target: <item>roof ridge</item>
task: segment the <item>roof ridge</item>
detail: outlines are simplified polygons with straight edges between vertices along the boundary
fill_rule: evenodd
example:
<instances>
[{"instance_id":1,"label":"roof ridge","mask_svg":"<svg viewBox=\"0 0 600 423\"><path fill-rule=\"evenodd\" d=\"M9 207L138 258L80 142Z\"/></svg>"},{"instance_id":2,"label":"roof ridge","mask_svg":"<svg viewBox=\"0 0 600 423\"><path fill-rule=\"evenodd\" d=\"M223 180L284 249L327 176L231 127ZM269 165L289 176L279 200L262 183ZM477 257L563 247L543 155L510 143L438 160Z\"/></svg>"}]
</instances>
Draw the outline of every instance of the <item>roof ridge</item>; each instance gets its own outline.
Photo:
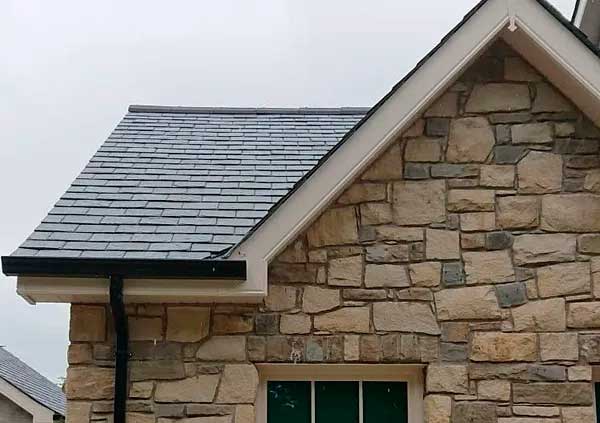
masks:
<instances>
[{"instance_id":1,"label":"roof ridge","mask_svg":"<svg viewBox=\"0 0 600 423\"><path fill-rule=\"evenodd\" d=\"M142 105L130 105L128 109L129 113L174 113L219 114L287 114L312 115L347 115L366 114L370 109L370 107L349 107L329 108L307 107L300 107L296 108L290 107L259 107L255 108L249 107L203 107L179 106Z\"/></svg>"}]
</instances>

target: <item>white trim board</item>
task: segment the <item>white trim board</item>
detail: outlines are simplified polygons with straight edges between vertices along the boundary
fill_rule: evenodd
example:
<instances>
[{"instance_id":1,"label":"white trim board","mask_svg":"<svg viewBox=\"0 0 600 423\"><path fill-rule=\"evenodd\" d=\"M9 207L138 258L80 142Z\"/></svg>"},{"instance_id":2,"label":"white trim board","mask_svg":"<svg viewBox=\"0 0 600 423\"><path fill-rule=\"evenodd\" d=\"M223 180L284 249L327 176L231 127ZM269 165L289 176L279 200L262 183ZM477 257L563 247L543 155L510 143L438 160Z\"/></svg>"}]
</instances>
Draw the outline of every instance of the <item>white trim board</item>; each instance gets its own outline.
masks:
<instances>
[{"instance_id":1,"label":"white trim board","mask_svg":"<svg viewBox=\"0 0 600 423\"><path fill-rule=\"evenodd\" d=\"M0 393L26 412L32 415L33 419L33 423L53 423L54 411L53 411L37 402L0 377Z\"/></svg>"},{"instance_id":2,"label":"white trim board","mask_svg":"<svg viewBox=\"0 0 600 423\"><path fill-rule=\"evenodd\" d=\"M401 86L391 95L369 119L324 163L252 234L232 251L231 259L246 258L248 265L248 282L267 291L266 269L269 262L303 230L379 155L436 98L447 88L490 43L498 37L504 38L526 58L537 64L544 64L544 71L550 80L580 107L595 123L600 124L600 60L564 26L535 0L489 0L468 20ZM513 32L507 29L511 21L517 22L517 29Z\"/></svg>"}]
</instances>

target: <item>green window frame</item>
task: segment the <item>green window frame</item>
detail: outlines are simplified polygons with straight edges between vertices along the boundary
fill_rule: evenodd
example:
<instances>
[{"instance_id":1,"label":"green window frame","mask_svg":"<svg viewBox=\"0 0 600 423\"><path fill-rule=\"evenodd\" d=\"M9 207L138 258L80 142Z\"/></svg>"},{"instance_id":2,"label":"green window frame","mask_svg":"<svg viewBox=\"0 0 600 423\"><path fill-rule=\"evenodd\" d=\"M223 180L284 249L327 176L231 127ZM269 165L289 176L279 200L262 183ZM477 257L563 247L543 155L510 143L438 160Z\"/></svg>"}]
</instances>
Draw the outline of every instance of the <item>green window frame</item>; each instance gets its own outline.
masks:
<instances>
[{"instance_id":1,"label":"green window frame","mask_svg":"<svg viewBox=\"0 0 600 423\"><path fill-rule=\"evenodd\" d=\"M337 423L408 423L408 383L404 381L365 381L361 380L351 381L283 381L269 380L267 384L267 423L326 423L335 421Z\"/></svg>"}]
</instances>

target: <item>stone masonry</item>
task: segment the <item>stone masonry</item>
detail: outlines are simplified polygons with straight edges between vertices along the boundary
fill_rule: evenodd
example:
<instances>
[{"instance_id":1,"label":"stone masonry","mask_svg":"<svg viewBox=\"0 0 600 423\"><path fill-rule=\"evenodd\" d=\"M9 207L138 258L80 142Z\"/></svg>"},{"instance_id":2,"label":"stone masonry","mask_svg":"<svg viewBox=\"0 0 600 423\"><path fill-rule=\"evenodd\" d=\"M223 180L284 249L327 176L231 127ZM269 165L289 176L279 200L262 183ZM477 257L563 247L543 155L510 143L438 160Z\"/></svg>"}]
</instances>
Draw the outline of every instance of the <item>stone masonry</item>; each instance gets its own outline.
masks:
<instances>
[{"instance_id":1,"label":"stone masonry","mask_svg":"<svg viewBox=\"0 0 600 423\"><path fill-rule=\"evenodd\" d=\"M585 423L594 421L592 367L600 362L600 131L528 64L500 42L495 44L296 240L270 266L269 295L262 305L132 305L128 306L131 346L128 416L131 423L254 423L258 373L253 363L427 363L424 405L427 423ZM67 387L69 423L110 422L114 353L109 309L101 305L72 305Z\"/></svg>"}]
</instances>

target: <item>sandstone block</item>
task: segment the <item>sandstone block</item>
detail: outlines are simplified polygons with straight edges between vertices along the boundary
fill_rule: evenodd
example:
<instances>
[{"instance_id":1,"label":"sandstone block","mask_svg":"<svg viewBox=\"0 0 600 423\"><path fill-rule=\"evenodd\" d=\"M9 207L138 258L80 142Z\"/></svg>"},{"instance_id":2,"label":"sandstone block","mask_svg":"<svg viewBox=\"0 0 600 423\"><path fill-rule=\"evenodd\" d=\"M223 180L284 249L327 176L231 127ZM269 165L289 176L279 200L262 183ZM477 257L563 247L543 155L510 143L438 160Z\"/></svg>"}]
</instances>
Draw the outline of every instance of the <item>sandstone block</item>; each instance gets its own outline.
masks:
<instances>
[{"instance_id":1,"label":"sandstone block","mask_svg":"<svg viewBox=\"0 0 600 423\"><path fill-rule=\"evenodd\" d=\"M489 84L479 84L475 86L470 96L466 105L466 112L471 113L508 112L530 109L531 101L529 95L529 90L526 85L503 83L491 83Z\"/></svg>"},{"instance_id":2,"label":"sandstone block","mask_svg":"<svg viewBox=\"0 0 600 423\"><path fill-rule=\"evenodd\" d=\"M404 181L393 184L393 216L394 222L400 225L411 225L437 223L445 221L446 217L445 203L444 199L445 195L445 181Z\"/></svg>"},{"instance_id":3,"label":"sandstone block","mask_svg":"<svg viewBox=\"0 0 600 423\"><path fill-rule=\"evenodd\" d=\"M532 331L536 332L543 331L564 331L566 328L565 302L563 298L556 298L545 300L533 301L518 307L512 309L512 313L514 322L514 330L519 331Z\"/></svg>"},{"instance_id":4,"label":"sandstone block","mask_svg":"<svg viewBox=\"0 0 600 423\"><path fill-rule=\"evenodd\" d=\"M441 392L463 394L468 393L468 374L467 367L462 365L431 364L427 368L426 384L427 392Z\"/></svg>"},{"instance_id":5,"label":"sandstone block","mask_svg":"<svg viewBox=\"0 0 600 423\"><path fill-rule=\"evenodd\" d=\"M89 362L93 360L91 345L87 344L70 344L68 348L68 362L70 365L75 364L80 364Z\"/></svg>"},{"instance_id":6,"label":"sandstone block","mask_svg":"<svg viewBox=\"0 0 600 423\"><path fill-rule=\"evenodd\" d=\"M538 289L540 297L545 298L550 297L572 295L591 292L590 264L585 262L577 262L573 263L566 263L553 265L539 268L537 272L538 278Z\"/></svg>"},{"instance_id":7,"label":"sandstone block","mask_svg":"<svg viewBox=\"0 0 600 423\"><path fill-rule=\"evenodd\" d=\"M513 188L515 179L515 167L507 165L483 165L480 170L480 183L482 187L501 188Z\"/></svg>"},{"instance_id":8,"label":"sandstone block","mask_svg":"<svg viewBox=\"0 0 600 423\"><path fill-rule=\"evenodd\" d=\"M567 99L549 84L541 82L536 85L536 95L532 110L534 113L549 112L570 112L573 108Z\"/></svg>"},{"instance_id":9,"label":"sandstone block","mask_svg":"<svg viewBox=\"0 0 600 423\"><path fill-rule=\"evenodd\" d=\"M304 314L287 314L281 316L280 321L280 332L283 334L305 334L310 333L311 327L312 326L310 317Z\"/></svg>"},{"instance_id":10,"label":"sandstone block","mask_svg":"<svg viewBox=\"0 0 600 423\"><path fill-rule=\"evenodd\" d=\"M344 357L345 361L358 361L360 358L359 346L360 344L360 336L356 335L345 335L344 338Z\"/></svg>"},{"instance_id":11,"label":"sandstone block","mask_svg":"<svg viewBox=\"0 0 600 423\"><path fill-rule=\"evenodd\" d=\"M464 343L468 342L469 331L469 324L466 322L443 322L442 325L442 335L441 339L445 342L460 343Z\"/></svg>"},{"instance_id":12,"label":"sandstone block","mask_svg":"<svg viewBox=\"0 0 600 423\"><path fill-rule=\"evenodd\" d=\"M154 388L154 383L150 381L146 382L134 382L131 386L129 392L129 397L139 399L147 399L152 396L152 392Z\"/></svg>"},{"instance_id":13,"label":"sandstone block","mask_svg":"<svg viewBox=\"0 0 600 423\"><path fill-rule=\"evenodd\" d=\"M67 377L65 391L65 395L69 401L79 399L99 400L102 399L112 399L114 392L114 369L99 367L77 367L70 366L67 370Z\"/></svg>"},{"instance_id":14,"label":"sandstone block","mask_svg":"<svg viewBox=\"0 0 600 423\"><path fill-rule=\"evenodd\" d=\"M432 229L426 229L426 255L427 259L460 259L459 236L459 231L452 231Z\"/></svg>"},{"instance_id":15,"label":"sandstone block","mask_svg":"<svg viewBox=\"0 0 600 423\"><path fill-rule=\"evenodd\" d=\"M265 299L265 306L272 311L283 311L292 309L296 307L296 302L298 294L298 289L290 286L270 285L268 289L268 295Z\"/></svg>"},{"instance_id":16,"label":"sandstone block","mask_svg":"<svg viewBox=\"0 0 600 423\"><path fill-rule=\"evenodd\" d=\"M495 213L491 212L477 212L475 213L464 213L460 215L460 220L461 230L468 232L477 231L490 231L495 229L496 225L496 218Z\"/></svg>"},{"instance_id":17,"label":"sandstone block","mask_svg":"<svg viewBox=\"0 0 600 423\"><path fill-rule=\"evenodd\" d=\"M596 193L600 193L600 169L594 169L587 173L585 178L584 185L584 189L591 192Z\"/></svg>"},{"instance_id":18,"label":"sandstone block","mask_svg":"<svg viewBox=\"0 0 600 423\"><path fill-rule=\"evenodd\" d=\"M458 93L450 91L444 94L434 102L432 106L425 112L425 117L451 117L456 116L457 112L458 102Z\"/></svg>"},{"instance_id":19,"label":"sandstone block","mask_svg":"<svg viewBox=\"0 0 600 423\"><path fill-rule=\"evenodd\" d=\"M92 406L92 402L68 401L66 411L66 418L69 423L73 422L78 423L85 423L89 422Z\"/></svg>"},{"instance_id":20,"label":"sandstone block","mask_svg":"<svg viewBox=\"0 0 600 423\"><path fill-rule=\"evenodd\" d=\"M579 356L578 343L578 337L577 333L549 333L545 334L540 334L540 354L542 361L552 361L556 360L569 361L577 361Z\"/></svg>"},{"instance_id":21,"label":"sandstone block","mask_svg":"<svg viewBox=\"0 0 600 423\"><path fill-rule=\"evenodd\" d=\"M338 310L315 316L314 321L314 326L315 330L335 332L366 333L370 332L370 313L368 307L346 307Z\"/></svg>"},{"instance_id":22,"label":"sandstone block","mask_svg":"<svg viewBox=\"0 0 600 423\"><path fill-rule=\"evenodd\" d=\"M409 249L407 245L401 244L397 244L391 245L389 244L377 243L366 248L366 259L368 262L381 263L386 263L407 262L409 259Z\"/></svg>"},{"instance_id":23,"label":"sandstone block","mask_svg":"<svg viewBox=\"0 0 600 423\"><path fill-rule=\"evenodd\" d=\"M391 204L382 202L376 203L371 202L369 203L364 203L360 205L360 214L361 218L360 220L362 225L374 225L390 223L392 222L392 208Z\"/></svg>"},{"instance_id":24,"label":"sandstone block","mask_svg":"<svg viewBox=\"0 0 600 423\"><path fill-rule=\"evenodd\" d=\"M337 307L341 304L340 294L339 290L322 288L315 286L305 286L303 295L302 308L305 313L318 313L324 311L330 310Z\"/></svg>"},{"instance_id":25,"label":"sandstone block","mask_svg":"<svg viewBox=\"0 0 600 423\"><path fill-rule=\"evenodd\" d=\"M438 162L441 158L441 144L439 139L435 138L420 137L410 139L407 141L405 149L405 160L412 162Z\"/></svg>"},{"instance_id":26,"label":"sandstone block","mask_svg":"<svg viewBox=\"0 0 600 423\"><path fill-rule=\"evenodd\" d=\"M87 306L75 304L71 306L70 327L69 337L72 342L103 342L106 338L106 310L104 306Z\"/></svg>"},{"instance_id":27,"label":"sandstone block","mask_svg":"<svg viewBox=\"0 0 600 423\"><path fill-rule=\"evenodd\" d=\"M406 287L410 286L410 283L405 265L400 265L382 264L384 265L367 264L365 272L365 285L367 288L386 287Z\"/></svg>"},{"instance_id":28,"label":"sandstone block","mask_svg":"<svg viewBox=\"0 0 600 423\"><path fill-rule=\"evenodd\" d=\"M477 387L478 399L482 400L503 401L509 401L511 393L511 385L510 381L502 380L483 380L478 383Z\"/></svg>"},{"instance_id":29,"label":"sandstone block","mask_svg":"<svg viewBox=\"0 0 600 423\"><path fill-rule=\"evenodd\" d=\"M246 361L246 338L243 336L213 336L201 345L196 354L197 359L205 361Z\"/></svg>"},{"instance_id":30,"label":"sandstone block","mask_svg":"<svg viewBox=\"0 0 600 423\"><path fill-rule=\"evenodd\" d=\"M442 281L445 287L464 285L466 276L465 277L464 267L462 262L447 262L443 264L442 277Z\"/></svg>"},{"instance_id":31,"label":"sandstone block","mask_svg":"<svg viewBox=\"0 0 600 423\"><path fill-rule=\"evenodd\" d=\"M600 234L587 234L579 237L578 242L578 249L581 253L588 254L600 254Z\"/></svg>"},{"instance_id":32,"label":"sandstone block","mask_svg":"<svg viewBox=\"0 0 600 423\"><path fill-rule=\"evenodd\" d=\"M541 225L542 229L553 232L596 232L600 231L600 195L586 194L566 194L562 195L554 195L544 196L542 200L542 204Z\"/></svg>"},{"instance_id":33,"label":"sandstone block","mask_svg":"<svg viewBox=\"0 0 600 423\"><path fill-rule=\"evenodd\" d=\"M181 379L181 378L185 377L185 371L183 363L180 359L175 360L171 359L169 360L159 360L137 361L130 361L130 381L159 380Z\"/></svg>"},{"instance_id":34,"label":"sandstone block","mask_svg":"<svg viewBox=\"0 0 600 423\"><path fill-rule=\"evenodd\" d=\"M588 366L572 366L568 368L568 381L592 381L592 367Z\"/></svg>"},{"instance_id":35,"label":"sandstone block","mask_svg":"<svg viewBox=\"0 0 600 423\"><path fill-rule=\"evenodd\" d=\"M373 304L373 320L375 329L379 331L398 332L411 332L438 335L441 333L435 317L429 304L414 302L379 302Z\"/></svg>"},{"instance_id":36,"label":"sandstone block","mask_svg":"<svg viewBox=\"0 0 600 423\"><path fill-rule=\"evenodd\" d=\"M575 259L576 251L576 236L567 234L533 234L529 235L516 236L513 246L513 255L515 264L518 265L572 261Z\"/></svg>"},{"instance_id":37,"label":"sandstone block","mask_svg":"<svg viewBox=\"0 0 600 423\"><path fill-rule=\"evenodd\" d=\"M236 407L234 423L256 423L255 416L255 409L253 405L237 405Z\"/></svg>"},{"instance_id":38,"label":"sandstone block","mask_svg":"<svg viewBox=\"0 0 600 423\"><path fill-rule=\"evenodd\" d=\"M419 228L400 227L392 225L385 225L381 226L373 227L375 234L375 239L383 241L398 241L411 242L422 241L424 238L423 230Z\"/></svg>"},{"instance_id":39,"label":"sandstone block","mask_svg":"<svg viewBox=\"0 0 600 423\"><path fill-rule=\"evenodd\" d=\"M210 308L206 307L186 306L178 307L167 307L167 333L166 338L169 341L184 342L197 342L208 336L210 321Z\"/></svg>"},{"instance_id":40,"label":"sandstone block","mask_svg":"<svg viewBox=\"0 0 600 423\"><path fill-rule=\"evenodd\" d=\"M589 406L587 407L564 407L562 410L563 419L563 423L592 423L596 422L596 411L594 407Z\"/></svg>"},{"instance_id":41,"label":"sandstone block","mask_svg":"<svg viewBox=\"0 0 600 423\"><path fill-rule=\"evenodd\" d=\"M498 197L497 204L497 223L499 227L508 229L511 228L517 229L522 228L530 228L539 225L539 217L540 209L538 201L536 197L528 196L508 196L506 197Z\"/></svg>"},{"instance_id":42,"label":"sandstone block","mask_svg":"<svg viewBox=\"0 0 600 423\"><path fill-rule=\"evenodd\" d=\"M493 288L488 286L476 286L470 287L442 290L434 294L437 312L439 320L481 320L496 319L501 317L501 311Z\"/></svg>"},{"instance_id":43,"label":"sandstone block","mask_svg":"<svg viewBox=\"0 0 600 423\"><path fill-rule=\"evenodd\" d=\"M338 203L343 204L356 204L365 202L382 201L386 199L386 185L382 183L354 183L338 198Z\"/></svg>"},{"instance_id":44,"label":"sandstone block","mask_svg":"<svg viewBox=\"0 0 600 423\"><path fill-rule=\"evenodd\" d=\"M377 159L371 164L367 171L362 174L362 179L368 181L384 181L398 179L402 179L403 162L402 159L402 150L399 143L396 142L391 146Z\"/></svg>"},{"instance_id":45,"label":"sandstone block","mask_svg":"<svg viewBox=\"0 0 600 423\"><path fill-rule=\"evenodd\" d=\"M495 143L495 139L493 131L487 119L483 117L467 117L469 118L454 119L451 123L446 155L447 161L451 163L484 162L491 153Z\"/></svg>"},{"instance_id":46,"label":"sandstone block","mask_svg":"<svg viewBox=\"0 0 600 423\"><path fill-rule=\"evenodd\" d=\"M238 404L248 403L251 404L255 403L257 389L259 380L257 371L254 365L248 364L241 364L237 365L226 365L224 369L216 400L217 403Z\"/></svg>"},{"instance_id":47,"label":"sandstone block","mask_svg":"<svg viewBox=\"0 0 600 423\"><path fill-rule=\"evenodd\" d=\"M538 151L531 151L517 164L518 186L519 193L530 193L537 194L557 192L561 190L562 184L562 177L563 161L561 156L556 154Z\"/></svg>"},{"instance_id":48,"label":"sandstone block","mask_svg":"<svg viewBox=\"0 0 600 423\"><path fill-rule=\"evenodd\" d=\"M474 361L506 362L517 361L535 361L537 358L537 340L534 334L501 333L499 332L475 332L471 344L470 359Z\"/></svg>"},{"instance_id":49,"label":"sandstone block","mask_svg":"<svg viewBox=\"0 0 600 423\"><path fill-rule=\"evenodd\" d=\"M456 402L453 411L452 423L481 423L485 422L488 423L496 423L497 421L496 407L494 404L481 402L466 401L464 402Z\"/></svg>"},{"instance_id":50,"label":"sandstone block","mask_svg":"<svg viewBox=\"0 0 600 423\"><path fill-rule=\"evenodd\" d=\"M217 373L209 375L201 375L177 381L158 382L154 398L158 402L176 403L197 402L204 403L213 401L220 377Z\"/></svg>"},{"instance_id":51,"label":"sandstone block","mask_svg":"<svg viewBox=\"0 0 600 423\"><path fill-rule=\"evenodd\" d=\"M346 257L330 260L329 265L327 284L333 286L360 286L362 282L363 264L363 260L362 256L354 256L350 257Z\"/></svg>"},{"instance_id":52,"label":"sandstone block","mask_svg":"<svg viewBox=\"0 0 600 423\"><path fill-rule=\"evenodd\" d=\"M511 136L513 144L540 144L551 143L553 140L553 127L551 123L547 122L543 122L539 123L533 123L514 125L511 128Z\"/></svg>"},{"instance_id":53,"label":"sandstone block","mask_svg":"<svg viewBox=\"0 0 600 423\"><path fill-rule=\"evenodd\" d=\"M560 415L560 409L557 407L530 406L519 405L515 405L513 408L513 414L520 416L543 417L555 417Z\"/></svg>"},{"instance_id":54,"label":"sandstone block","mask_svg":"<svg viewBox=\"0 0 600 423\"><path fill-rule=\"evenodd\" d=\"M425 423L451 423L451 408L452 402L450 396L436 395L426 395L424 402L424 407Z\"/></svg>"},{"instance_id":55,"label":"sandstone block","mask_svg":"<svg viewBox=\"0 0 600 423\"><path fill-rule=\"evenodd\" d=\"M456 212L481 211L494 211L495 203L495 196L493 190L482 190L474 189L470 190L464 189L453 189L449 191L448 198L448 210Z\"/></svg>"},{"instance_id":56,"label":"sandstone block","mask_svg":"<svg viewBox=\"0 0 600 423\"><path fill-rule=\"evenodd\" d=\"M128 322L129 336L131 341L162 340L162 319L158 317L129 317Z\"/></svg>"},{"instance_id":57,"label":"sandstone block","mask_svg":"<svg viewBox=\"0 0 600 423\"><path fill-rule=\"evenodd\" d=\"M425 262L421 263L414 263L409 265L409 271L410 279L413 285L419 287L435 287L440 284L441 274L441 264L438 262Z\"/></svg>"},{"instance_id":58,"label":"sandstone block","mask_svg":"<svg viewBox=\"0 0 600 423\"><path fill-rule=\"evenodd\" d=\"M513 386L513 402L518 403L543 404L558 405L591 405L593 400L592 395L592 386L588 383L531 383L527 384L521 383L515 383Z\"/></svg>"},{"instance_id":59,"label":"sandstone block","mask_svg":"<svg viewBox=\"0 0 600 423\"><path fill-rule=\"evenodd\" d=\"M463 257L465 265L465 269L467 284L491 284L515 281L515 275L512 263L508 250L499 250L501 251L481 252L467 252L463 253Z\"/></svg>"},{"instance_id":60,"label":"sandstone block","mask_svg":"<svg viewBox=\"0 0 600 423\"><path fill-rule=\"evenodd\" d=\"M358 242L357 218L354 207L332 208L326 211L312 224L307 233L309 244L314 247L345 244L354 244Z\"/></svg>"},{"instance_id":61,"label":"sandstone block","mask_svg":"<svg viewBox=\"0 0 600 423\"><path fill-rule=\"evenodd\" d=\"M567 321L568 327L575 328L600 328L600 302L587 302L583 303L570 303L568 309Z\"/></svg>"}]
</instances>

